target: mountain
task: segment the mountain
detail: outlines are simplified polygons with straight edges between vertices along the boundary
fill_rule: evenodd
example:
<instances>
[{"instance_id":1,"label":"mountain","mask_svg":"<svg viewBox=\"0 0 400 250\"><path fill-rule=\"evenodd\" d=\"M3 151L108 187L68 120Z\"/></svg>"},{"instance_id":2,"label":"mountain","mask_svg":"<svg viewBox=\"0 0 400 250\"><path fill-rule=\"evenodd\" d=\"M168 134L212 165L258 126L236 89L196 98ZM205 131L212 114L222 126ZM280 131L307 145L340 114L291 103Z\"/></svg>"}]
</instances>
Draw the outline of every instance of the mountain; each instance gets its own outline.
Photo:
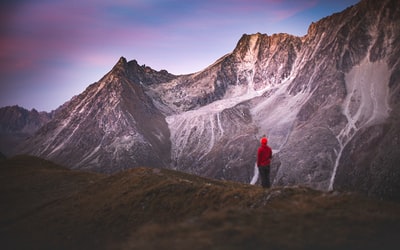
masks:
<instances>
[{"instance_id":1,"label":"mountain","mask_svg":"<svg viewBox=\"0 0 400 250\"><path fill-rule=\"evenodd\" d=\"M121 58L114 68L98 82L91 85L82 93L63 106L58 115L20 147L20 152L39 156L70 167L109 173L140 166L164 167L208 177L245 182L250 182L254 174L255 153L262 135L266 134L273 149L272 175L273 185L303 185L322 190L353 190L384 198L400 200L400 142L399 137L400 97L400 3L394 0L375 1L363 0L358 4L310 25L308 32L303 38L285 34L261 34L243 35L234 50L203 70L193 74L176 76Z\"/></svg>"},{"instance_id":2,"label":"mountain","mask_svg":"<svg viewBox=\"0 0 400 250\"><path fill-rule=\"evenodd\" d=\"M50 121L52 117L52 113L43 112L39 112L34 109L30 110L17 106L9 106L0 108L0 152L6 155L11 155L13 152L13 148L14 148L28 137L32 136L37 130L49 121Z\"/></svg>"},{"instance_id":3,"label":"mountain","mask_svg":"<svg viewBox=\"0 0 400 250\"><path fill-rule=\"evenodd\" d=\"M136 168L109 175L68 169L45 160L29 156L19 156L0 162L0 243L3 249L198 249L263 249L267 247L273 249L396 249L400 227L399 203L369 199L349 193L329 192L322 192L299 186L287 187L276 187L266 190L260 187L241 183L204 178L172 170L149 168Z\"/></svg>"},{"instance_id":4,"label":"mountain","mask_svg":"<svg viewBox=\"0 0 400 250\"><path fill-rule=\"evenodd\" d=\"M156 72L145 66L139 66L136 61L127 62L125 58L121 58L111 71L98 82L91 85L81 94L76 96L58 110L54 118L37 132L35 136L22 145L22 151L47 158L74 168L83 169L90 169L102 172L113 172L135 166L148 165L155 167L164 167L168 165L170 148L168 127L163 114L154 106L152 101L144 92L144 86L152 84L157 81L174 79L174 76L164 71Z\"/></svg>"}]
</instances>

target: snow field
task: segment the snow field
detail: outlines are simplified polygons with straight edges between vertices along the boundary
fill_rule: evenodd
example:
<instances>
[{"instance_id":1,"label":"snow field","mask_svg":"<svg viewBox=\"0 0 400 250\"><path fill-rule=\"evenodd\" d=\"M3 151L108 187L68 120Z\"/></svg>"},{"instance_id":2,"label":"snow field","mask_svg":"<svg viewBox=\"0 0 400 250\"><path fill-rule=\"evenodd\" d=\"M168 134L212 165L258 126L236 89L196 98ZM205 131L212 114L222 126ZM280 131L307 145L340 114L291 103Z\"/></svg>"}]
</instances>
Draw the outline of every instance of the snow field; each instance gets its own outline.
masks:
<instances>
[{"instance_id":1,"label":"snow field","mask_svg":"<svg viewBox=\"0 0 400 250\"><path fill-rule=\"evenodd\" d=\"M337 170L342 153L346 146L360 129L378 124L383 122L388 118L390 110L389 101L389 81L390 71L385 61L370 62L367 56L361 63L353 68L345 77L347 95L342 105L343 109L343 113L347 119L347 123L337 137L338 142L340 147L334 167L333 173L330 181L329 190L332 190Z\"/></svg>"}]
</instances>

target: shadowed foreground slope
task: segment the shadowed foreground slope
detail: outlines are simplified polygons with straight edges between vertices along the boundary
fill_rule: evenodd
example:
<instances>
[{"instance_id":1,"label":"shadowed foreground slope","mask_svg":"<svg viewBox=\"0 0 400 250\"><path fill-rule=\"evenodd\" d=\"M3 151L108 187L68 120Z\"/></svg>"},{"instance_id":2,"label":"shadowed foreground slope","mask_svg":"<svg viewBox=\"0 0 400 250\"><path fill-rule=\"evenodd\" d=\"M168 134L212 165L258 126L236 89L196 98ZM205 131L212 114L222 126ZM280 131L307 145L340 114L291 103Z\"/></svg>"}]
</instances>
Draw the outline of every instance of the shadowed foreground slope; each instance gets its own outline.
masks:
<instances>
[{"instance_id":1,"label":"shadowed foreground slope","mask_svg":"<svg viewBox=\"0 0 400 250\"><path fill-rule=\"evenodd\" d=\"M257 187L231 182L215 181L165 169L136 168L112 176L69 170L40 159L26 156L19 156L0 163L0 244L2 249L269 249L307 249L311 248L338 249L343 248L370 249L389 249L398 243L398 233L400 229L400 204L368 199L351 194L321 192L302 187L279 187L267 190Z\"/></svg>"}]
</instances>

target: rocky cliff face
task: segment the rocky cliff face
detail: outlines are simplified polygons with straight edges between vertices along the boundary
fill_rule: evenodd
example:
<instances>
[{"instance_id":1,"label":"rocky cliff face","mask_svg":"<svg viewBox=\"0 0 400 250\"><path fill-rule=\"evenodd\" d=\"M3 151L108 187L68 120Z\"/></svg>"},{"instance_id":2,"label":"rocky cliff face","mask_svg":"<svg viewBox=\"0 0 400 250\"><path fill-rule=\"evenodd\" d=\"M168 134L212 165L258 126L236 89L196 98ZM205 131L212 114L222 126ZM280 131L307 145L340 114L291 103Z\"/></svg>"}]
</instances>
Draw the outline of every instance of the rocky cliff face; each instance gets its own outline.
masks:
<instances>
[{"instance_id":1,"label":"rocky cliff face","mask_svg":"<svg viewBox=\"0 0 400 250\"><path fill-rule=\"evenodd\" d=\"M397 0L378 1L364 0L357 5L312 24L306 36L297 37L286 34L267 35L263 34L243 35L233 52L222 57L203 71L191 75L174 76L165 71L157 72L134 61L128 63L122 58L110 73L64 106L59 115L24 146L25 152L51 159L71 167L110 172L141 165L172 168L209 177L249 182L253 176L255 157L259 137L266 134L273 149L272 177L274 185L306 185L320 189L358 190L372 195L399 198L400 164L399 114L400 90L400 7Z\"/></svg>"}]
</instances>

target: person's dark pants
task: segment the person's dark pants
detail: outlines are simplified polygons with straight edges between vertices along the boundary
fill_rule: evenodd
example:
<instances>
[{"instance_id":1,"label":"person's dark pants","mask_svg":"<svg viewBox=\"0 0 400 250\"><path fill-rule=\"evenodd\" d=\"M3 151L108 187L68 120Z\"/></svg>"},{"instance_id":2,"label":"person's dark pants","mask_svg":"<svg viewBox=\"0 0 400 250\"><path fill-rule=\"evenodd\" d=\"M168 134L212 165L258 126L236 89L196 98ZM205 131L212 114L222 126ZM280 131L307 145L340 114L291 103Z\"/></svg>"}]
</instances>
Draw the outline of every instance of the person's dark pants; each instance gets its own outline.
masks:
<instances>
[{"instance_id":1,"label":"person's dark pants","mask_svg":"<svg viewBox=\"0 0 400 250\"><path fill-rule=\"evenodd\" d=\"M262 187L267 188L271 187L270 186L270 166L259 166L258 168L261 179Z\"/></svg>"}]
</instances>

